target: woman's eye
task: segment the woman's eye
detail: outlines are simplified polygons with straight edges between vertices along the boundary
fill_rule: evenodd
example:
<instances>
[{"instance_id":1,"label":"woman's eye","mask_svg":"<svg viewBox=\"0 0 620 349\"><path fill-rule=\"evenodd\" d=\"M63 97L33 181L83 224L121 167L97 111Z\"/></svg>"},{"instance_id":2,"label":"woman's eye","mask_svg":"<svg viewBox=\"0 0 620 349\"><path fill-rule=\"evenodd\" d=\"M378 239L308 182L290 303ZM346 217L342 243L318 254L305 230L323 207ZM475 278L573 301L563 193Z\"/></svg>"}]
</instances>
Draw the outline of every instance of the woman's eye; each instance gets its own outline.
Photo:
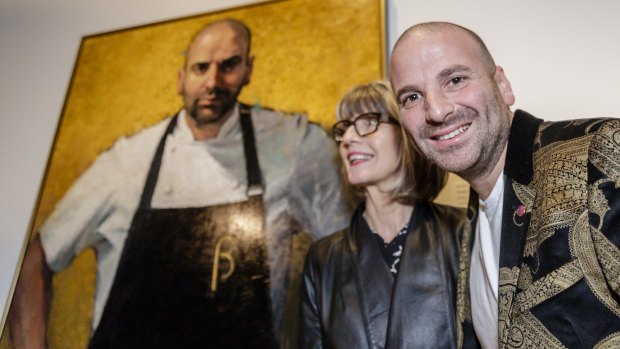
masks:
<instances>
[{"instance_id":1,"label":"woman's eye","mask_svg":"<svg viewBox=\"0 0 620 349\"><path fill-rule=\"evenodd\" d=\"M361 120L364 126L374 126L377 122L377 120L375 118L371 117L363 117Z\"/></svg>"}]
</instances>

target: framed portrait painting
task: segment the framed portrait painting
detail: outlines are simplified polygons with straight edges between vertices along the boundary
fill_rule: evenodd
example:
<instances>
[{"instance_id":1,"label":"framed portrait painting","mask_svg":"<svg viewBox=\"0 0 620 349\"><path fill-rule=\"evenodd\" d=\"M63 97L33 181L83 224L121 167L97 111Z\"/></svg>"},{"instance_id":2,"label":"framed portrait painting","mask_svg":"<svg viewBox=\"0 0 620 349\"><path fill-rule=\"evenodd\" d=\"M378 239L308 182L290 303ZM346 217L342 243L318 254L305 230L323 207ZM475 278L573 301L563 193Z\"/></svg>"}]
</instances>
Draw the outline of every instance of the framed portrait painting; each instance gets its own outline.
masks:
<instances>
[{"instance_id":1,"label":"framed portrait painting","mask_svg":"<svg viewBox=\"0 0 620 349\"><path fill-rule=\"evenodd\" d=\"M251 80L239 96L239 101L252 106L266 107L293 113L305 113L309 120L327 129L334 123L336 105L340 97L354 85L385 77L385 10L383 0L285 0L262 3L86 36L82 39L37 203L31 222L29 241L33 239L42 225L54 210L59 201L96 159L120 138L129 136L158 123L179 111L184 106L178 90L179 70L184 66L186 50L195 33L208 23L219 19L232 18L244 22L252 31L251 54L254 58ZM96 252L91 248L86 248L70 261L68 268L54 274L52 281L53 296L50 308L47 335L49 348L86 348L90 339L97 279L96 270ZM0 349L13 348L4 312Z\"/></svg>"}]
</instances>

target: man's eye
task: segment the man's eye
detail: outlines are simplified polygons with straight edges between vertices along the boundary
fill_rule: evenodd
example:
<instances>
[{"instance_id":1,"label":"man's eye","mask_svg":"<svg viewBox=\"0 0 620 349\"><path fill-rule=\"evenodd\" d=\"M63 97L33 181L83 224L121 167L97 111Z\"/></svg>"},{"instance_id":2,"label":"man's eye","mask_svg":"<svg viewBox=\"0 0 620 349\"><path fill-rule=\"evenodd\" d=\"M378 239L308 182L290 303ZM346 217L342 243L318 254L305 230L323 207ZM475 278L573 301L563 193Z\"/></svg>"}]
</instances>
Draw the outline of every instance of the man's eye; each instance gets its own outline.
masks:
<instances>
[{"instance_id":1,"label":"man's eye","mask_svg":"<svg viewBox=\"0 0 620 349\"><path fill-rule=\"evenodd\" d=\"M455 91L465 87L468 83L468 77L466 76L456 76L449 78L445 83L444 89L445 88L449 90Z\"/></svg>"},{"instance_id":2,"label":"man's eye","mask_svg":"<svg viewBox=\"0 0 620 349\"><path fill-rule=\"evenodd\" d=\"M412 107L414 105L419 101L420 97L421 96L417 93L413 93L405 95L404 95L401 101L401 107L406 108Z\"/></svg>"},{"instance_id":3,"label":"man's eye","mask_svg":"<svg viewBox=\"0 0 620 349\"><path fill-rule=\"evenodd\" d=\"M197 63L192 66L192 71L197 74L200 75L201 75L207 72L209 68L209 63Z\"/></svg>"},{"instance_id":4,"label":"man's eye","mask_svg":"<svg viewBox=\"0 0 620 349\"><path fill-rule=\"evenodd\" d=\"M231 71L238 66L241 62L241 58L239 57L234 57L229 59L228 59L220 63L220 68L223 72L227 72Z\"/></svg>"}]
</instances>

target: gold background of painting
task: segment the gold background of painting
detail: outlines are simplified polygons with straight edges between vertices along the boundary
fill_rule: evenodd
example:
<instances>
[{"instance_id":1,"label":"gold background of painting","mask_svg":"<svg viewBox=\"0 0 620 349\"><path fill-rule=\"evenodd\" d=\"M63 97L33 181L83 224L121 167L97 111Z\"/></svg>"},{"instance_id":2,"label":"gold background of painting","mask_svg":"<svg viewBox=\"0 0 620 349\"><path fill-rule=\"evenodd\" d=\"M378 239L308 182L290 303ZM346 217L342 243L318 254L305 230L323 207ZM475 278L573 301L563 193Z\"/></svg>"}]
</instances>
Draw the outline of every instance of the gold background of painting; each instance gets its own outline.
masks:
<instances>
[{"instance_id":1,"label":"gold background of painting","mask_svg":"<svg viewBox=\"0 0 620 349\"><path fill-rule=\"evenodd\" d=\"M132 134L177 112L183 106L176 92L177 72L183 63L183 53L192 35L209 21L230 17L241 19L253 30L252 55L256 56L251 83L242 92L239 100L287 111L306 112L311 119L326 128L334 122L334 111L339 98L353 85L384 77L384 5L382 0L291 0L259 4L83 38L43 183L37 208L32 223L32 232L36 232L62 196L81 173L119 137ZM85 348L89 337L94 293L95 271L94 253L90 250L80 254L68 269L54 275L53 298L48 335L49 348ZM6 328L0 342L0 349L12 348Z\"/></svg>"}]
</instances>

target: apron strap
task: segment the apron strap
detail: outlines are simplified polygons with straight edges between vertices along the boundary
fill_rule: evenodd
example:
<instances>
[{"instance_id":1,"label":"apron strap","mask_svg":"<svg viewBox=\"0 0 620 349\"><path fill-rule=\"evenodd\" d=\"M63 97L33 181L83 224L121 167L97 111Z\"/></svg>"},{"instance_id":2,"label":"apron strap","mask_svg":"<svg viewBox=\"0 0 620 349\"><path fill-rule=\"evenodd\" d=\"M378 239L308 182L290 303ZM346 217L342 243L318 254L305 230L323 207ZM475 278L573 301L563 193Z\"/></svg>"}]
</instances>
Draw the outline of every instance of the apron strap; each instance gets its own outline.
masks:
<instances>
[{"instance_id":1,"label":"apron strap","mask_svg":"<svg viewBox=\"0 0 620 349\"><path fill-rule=\"evenodd\" d=\"M247 191L247 196L254 196L263 194L263 189L257 152L251 115L250 106L244 104L240 104L240 120L243 136L243 142L246 161L246 169L248 182Z\"/></svg>"},{"instance_id":2,"label":"apron strap","mask_svg":"<svg viewBox=\"0 0 620 349\"><path fill-rule=\"evenodd\" d=\"M157 181L166 141L168 135L172 134L178 118L179 114L178 112L170 121L159 143L155 153L146 179L139 206L141 208L149 208Z\"/></svg>"},{"instance_id":3,"label":"apron strap","mask_svg":"<svg viewBox=\"0 0 620 349\"><path fill-rule=\"evenodd\" d=\"M251 109L249 105L239 103L239 107L241 127L242 131L248 181L247 194L249 196L261 195L263 192L263 188L255 141L254 132L251 116ZM140 202L140 208L150 208L152 199L157 181L167 137L172 133L178 121L179 112L169 122L156 150L146 179Z\"/></svg>"}]
</instances>

